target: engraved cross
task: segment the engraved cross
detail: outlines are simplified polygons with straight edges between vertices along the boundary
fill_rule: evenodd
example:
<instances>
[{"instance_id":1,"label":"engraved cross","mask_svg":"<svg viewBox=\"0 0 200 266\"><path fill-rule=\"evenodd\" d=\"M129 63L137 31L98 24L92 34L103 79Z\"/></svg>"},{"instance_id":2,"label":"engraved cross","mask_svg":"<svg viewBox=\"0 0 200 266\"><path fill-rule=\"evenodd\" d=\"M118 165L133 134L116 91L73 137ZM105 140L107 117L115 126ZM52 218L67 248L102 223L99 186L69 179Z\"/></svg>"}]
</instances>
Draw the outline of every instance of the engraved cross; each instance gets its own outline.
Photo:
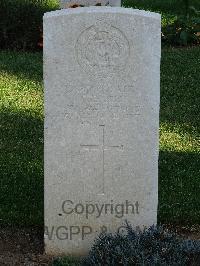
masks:
<instances>
[{"instance_id":1,"label":"engraved cross","mask_svg":"<svg viewBox=\"0 0 200 266\"><path fill-rule=\"evenodd\" d=\"M105 125L100 125L101 130L102 138L101 144L92 145L88 144L88 145L86 144L82 145L81 143L81 147L85 149L90 151L93 150L100 150L102 153L102 168L103 176L102 185L102 189L101 194L104 194L105 192L105 151L111 149L111 148L116 149L114 148L118 149L123 150L124 146L122 145L106 145L105 142Z\"/></svg>"}]
</instances>

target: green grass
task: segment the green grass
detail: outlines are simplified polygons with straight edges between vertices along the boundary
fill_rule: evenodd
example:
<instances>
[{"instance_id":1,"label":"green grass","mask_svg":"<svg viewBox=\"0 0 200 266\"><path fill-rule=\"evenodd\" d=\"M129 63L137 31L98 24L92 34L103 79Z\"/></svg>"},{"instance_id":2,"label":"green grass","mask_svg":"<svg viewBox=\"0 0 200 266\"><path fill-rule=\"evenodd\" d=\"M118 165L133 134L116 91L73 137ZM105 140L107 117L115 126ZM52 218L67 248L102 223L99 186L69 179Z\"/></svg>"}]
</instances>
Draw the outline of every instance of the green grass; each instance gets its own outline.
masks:
<instances>
[{"instance_id":1,"label":"green grass","mask_svg":"<svg viewBox=\"0 0 200 266\"><path fill-rule=\"evenodd\" d=\"M1 138L0 169L0 224L43 225L43 96L42 73L42 54L36 53L0 52L0 134ZM160 124L160 149L159 172L159 222L183 224L200 223L200 106L200 87L199 83L200 63L200 47L186 49L173 49L163 50L161 72L161 101Z\"/></svg>"},{"instance_id":2,"label":"green grass","mask_svg":"<svg viewBox=\"0 0 200 266\"><path fill-rule=\"evenodd\" d=\"M160 151L159 174L159 203L160 209L159 216L159 220L163 222L169 222L186 224L195 223L200 223L200 118L200 86L199 82L200 64L200 47L188 49L176 49L164 50L162 55L161 76L161 101L160 124Z\"/></svg>"},{"instance_id":3,"label":"green grass","mask_svg":"<svg viewBox=\"0 0 200 266\"><path fill-rule=\"evenodd\" d=\"M6 52L0 52L0 147L1 151L0 158L0 222L8 224L32 225L37 225L42 224L43 220L43 99L42 76L42 54Z\"/></svg>"}]
</instances>

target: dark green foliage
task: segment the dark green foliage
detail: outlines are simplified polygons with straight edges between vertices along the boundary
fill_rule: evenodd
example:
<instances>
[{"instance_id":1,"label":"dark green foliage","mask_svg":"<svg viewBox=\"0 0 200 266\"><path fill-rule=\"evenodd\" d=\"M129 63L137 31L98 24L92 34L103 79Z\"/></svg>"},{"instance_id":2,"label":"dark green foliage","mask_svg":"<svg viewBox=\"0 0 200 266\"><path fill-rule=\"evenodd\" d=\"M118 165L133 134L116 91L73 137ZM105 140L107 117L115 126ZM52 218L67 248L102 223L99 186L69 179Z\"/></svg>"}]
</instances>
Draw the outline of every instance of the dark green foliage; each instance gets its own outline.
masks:
<instances>
[{"instance_id":1,"label":"dark green foliage","mask_svg":"<svg viewBox=\"0 0 200 266\"><path fill-rule=\"evenodd\" d=\"M200 253L200 243L196 241L183 241L177 238L175 234L170 233L162 227L153 226L143 231L135 230L129 225L127 225L127 234L118 234L112 235L110 234L102 235L97 239L88 256L82 263L83 266L87 266L106 265L110 266L125 265L143 265L147 266L168 265L172 266L179 265L183 266L185 265L189 265L194 255Z\"/></svg>"},{"instance_id":2,"label":"dark green foliage","mask_svg":"<svg viewBox=\"0 0 200 266\"><path fill-rule=\"evenodd\" d=\"M42 18L44 13L58 8L58 0L0 0L0 49L29 50L37 50L42 48ZM163 36L162 40L164 44L171 45L182 45L197 44L200 42L199 29L199 19L198 19L200 7L200 1L194 0L189 1L187 0L124 0L122 4L126 7L131 7L150 10L162 13L163 19L163 28L162 30ZM166 20L167 17L167 24Z\"/></svg>"},{"instance_id":3,"label":"dark green foliage","mask_svg":"<svg viewBox=\"0 0 200 266\"><path fill-rule=\"evenodd\" d=\"M131 7L148 10L154 11L162 13L165 13L177 15L185 15L188 6L186 2L188 0L123 0L123 6L127 7ZM189 6L193 6L198 10L200 10L200 1L198 0L190 0L189 2Z\"/></svg>"},{"instance_id":4,"label":"dark green foliage","mask_svg":"<svg viewBox=\"0 0 200 266\"><path fill-rule=\"evenodd\" d=\"M17 49L15 50L24 49L38 49L38 44L41 40L42 36L42 18L44 13L53 9L57 6L55 0L0 0L0 49Z\"/></svg>"},{"instance_id":5,"label":"dark green foliage","mask_svg":"<svg viewBox=\"0 0 200 266\"><path fill-rule=\"evenodd\" d=\"M139 0L141 1L135 0L124 0L124 6L154 11L158 12L162 14L162 42L164 45L179 46L196 45L200 43L200 12L197 10L200 10L200 1L194 0Z\"/></svg>"},{"instance_id":6,"label":"dark green foliage","mask_svg":"<svg viewBox=\"0 0 200 266\"><path fill-rule=\"evenodd\" d=\"M200 42L200 15L199 11L197 11L195 7L191 6L190 7L190 2L189 0L185 0L184 2L185 6L185 14L181 16L180 15L171 23L164 25L162 29L162 39L165 44L176 45L181 45L186 46L189 44L199 44Z\"/></svg>"},{"instance_id":7,"label":"dark green foliage","mask_svg":"<svg viewBox=\"0 0 200 266\"><path fill-rule=\"evenodd\" d=\"M164 44L186 46L190 44L199 44L200 42L200 18L196 17L191 18L181 17L177 17L177 18L174 22L174 23L167 25L162 28L162 40Z\"/></svg>"}]
</instances>

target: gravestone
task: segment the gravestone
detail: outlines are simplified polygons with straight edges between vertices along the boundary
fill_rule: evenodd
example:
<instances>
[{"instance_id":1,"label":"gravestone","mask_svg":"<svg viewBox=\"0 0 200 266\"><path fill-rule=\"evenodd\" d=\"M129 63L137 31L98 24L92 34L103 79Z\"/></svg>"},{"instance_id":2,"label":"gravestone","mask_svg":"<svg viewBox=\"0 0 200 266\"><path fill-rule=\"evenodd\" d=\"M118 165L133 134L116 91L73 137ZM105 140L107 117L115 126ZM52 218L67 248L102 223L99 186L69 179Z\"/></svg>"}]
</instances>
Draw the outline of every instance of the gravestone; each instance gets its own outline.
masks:
<instances>
[{"instance_id":1,"label":"gravestone","mask_svg":"<svg viewBox=\"0 0 200 266\"><path fill-rule=\"evenodd\" d=\"M66 8L71 7L78 4L78 5L91 6L99 5L104 6L112 6L114 7L121 6L121 0L60 0L60 7L62 8Z\"/></svg>"},{"instance_id":2,"label":"gravestone","mask_svg":"<svg viewBox=\"0 0 200 266\"><path fill-rule=\"evenodd\" d=\"M160 14L116 7L84 7L86 8L67 9L46 13L44 17L44 74L45 96L45 235L46 253L51 254L58 254L83 255L87 253L97 235L102 232L114 232L122 230L126 220L134 226L150 226L157 223L158 183L158 147L160 72L160 54L161 50L160 35Z\"/></svg>"}]
</instances>

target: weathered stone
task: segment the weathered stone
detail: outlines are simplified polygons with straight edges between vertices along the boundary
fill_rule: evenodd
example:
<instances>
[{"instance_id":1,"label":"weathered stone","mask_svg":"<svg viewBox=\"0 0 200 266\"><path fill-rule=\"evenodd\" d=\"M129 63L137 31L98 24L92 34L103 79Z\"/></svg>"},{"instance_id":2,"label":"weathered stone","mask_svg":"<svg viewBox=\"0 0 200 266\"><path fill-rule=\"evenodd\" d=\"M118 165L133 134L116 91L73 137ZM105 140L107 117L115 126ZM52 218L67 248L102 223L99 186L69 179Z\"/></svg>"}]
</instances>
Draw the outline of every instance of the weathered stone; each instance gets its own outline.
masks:
<instances>
[{"instance_id":1,"label":"weathered stone","mask_svg":"<svg viewBox=\"0 0 200 266\"><path fill-rule=\"evenodd\" d=\"M86 8L68 9L47 13L44 17L44 73L45 95L45 221L46 229L45 234L46 252L54 254L64 253L74 255L85 254L92 244L95 237L103 230L114 232L128 220L135 226L148 226L157 223L158 184L158 138L159 116L160 62L160 15L153 13L130 9L105 7L84 7Z\"/></svg>"},{"instance_id":2,"label":"weathered stone","mask_svg":"<svg viewBox=\"0 0 200 266\"><path fill-rule=\"evenodd\" d=\"M60 7L63 8L67 8L72 7L77 5L90 6L100 5L103 6L112 6L114 7L121 6L121 0L60 0Z\"/></svg>"}]
</instances>

